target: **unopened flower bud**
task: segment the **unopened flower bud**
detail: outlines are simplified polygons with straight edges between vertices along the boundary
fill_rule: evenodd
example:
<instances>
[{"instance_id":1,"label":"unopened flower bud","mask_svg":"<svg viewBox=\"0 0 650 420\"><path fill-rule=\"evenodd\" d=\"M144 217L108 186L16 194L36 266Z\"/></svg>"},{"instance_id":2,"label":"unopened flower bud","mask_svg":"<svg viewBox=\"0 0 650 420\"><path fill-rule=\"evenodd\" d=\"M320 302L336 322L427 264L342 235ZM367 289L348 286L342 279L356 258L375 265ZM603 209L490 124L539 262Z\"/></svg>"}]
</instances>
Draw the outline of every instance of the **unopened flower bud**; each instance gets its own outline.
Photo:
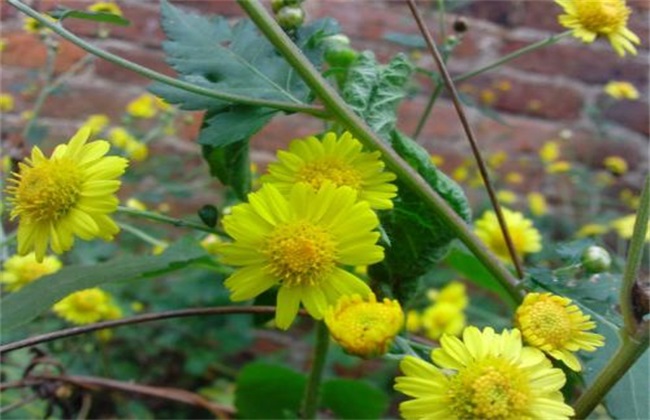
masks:
<instances>
[{"instance_id":1,"label":"unopened flower bud","mask_svg":"<svg viewBox=\"0 0 650 420\"><path fill-rule=\"evenodd\" d=\"M599 246L590 246L584 250L581 259L582 263L586 270L592 273L598 273L606 271L610 268L612 260L610 255L607 250Z\"/></svg>"},{"instance_id":2,"label":"unopened flower bud","mask_svg":"<svg viewBox=\"0 0 650 420\"><path fill-rule=\"evenodd\" d=\"M279 25L286 31L294 30L301 26L305 18L305 14L303 10L299 7L289 6L285 6L280 9L277 13L276 17Z\"/></svg>"}]
</instances>

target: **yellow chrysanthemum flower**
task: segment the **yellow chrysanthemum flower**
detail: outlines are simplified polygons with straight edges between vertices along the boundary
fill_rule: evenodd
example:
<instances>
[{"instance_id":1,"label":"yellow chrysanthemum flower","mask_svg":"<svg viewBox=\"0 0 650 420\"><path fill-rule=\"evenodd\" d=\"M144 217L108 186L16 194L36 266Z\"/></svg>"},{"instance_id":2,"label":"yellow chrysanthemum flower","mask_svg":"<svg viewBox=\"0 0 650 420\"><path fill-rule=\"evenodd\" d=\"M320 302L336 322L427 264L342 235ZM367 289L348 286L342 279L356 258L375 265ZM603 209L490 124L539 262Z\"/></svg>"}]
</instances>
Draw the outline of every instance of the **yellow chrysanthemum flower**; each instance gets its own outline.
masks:
<instances>
[{"instance_id":1,"label":"yellow chrysanthemum flower","mask_svg":"<svg viewBox=\"0 0 650 420\"><path fill-rule=\"evenodd\" d=\"M82 127L72 138L69 143L57 146L48 160L37 146L32 149L31 157L19 164L19 170L9 181L12 185L6 188L12 208L11 219L19 218L17 238L18 242L18 253L22 256L34 250L38 262L42 261L49 245L55 253L63 253L73 246L75 236L85 240L100 238L110 241L120 229L108 215L116 210L119 201L114 195L121 183L118 178L123 174L127 165L127 159L113 156L104 157L110 147L108 142L99 140L87 143L91 130Z\"/></svg>"},{"instance_id":2,"label":"yellow chrysanthemum flower","mask_svg":"<svg viewBox=\"0 0 650 420\"><path fill-rule=\"evenodd\" d=\"M415 310L409 310L407 313L405 326L407 331L413 333L417 333L421 328L421 316L419 312Z\"/></svg>"},{"instance_id":3,"label":"yellow chrysanthemum flower","mask_svg":"<svg viewBox=\"0 0 650 420\"><path fill-rule=\"evenodd\" d=\"M628 165L625 159L621 157L617 156L609 156L604 159L603 164L608 171L613 174L618 176L623 175L628 171Z\"/></svg>"},{"instance_id":4,"label":"yellow chrysanthemum flower","mask_svg":"<svg viewBox=\"0 0 650 420\"><path fill-rule=\"evenodd\" d=\"M111 129L108 133L108 139L111 144L121 149L125 149L130 143L139 141L125 128L123 127L116 127Z\"/></svg>"},{"instance_id":5,"label":"yellow chrysanthemum flower","mask_svg":"<svg viewBox=\"0 0 650 420\"><path fill-rule=\"evenodd\" d=\"M544 143L542 147L540 148L539 153L540 158L544 163L548 164L557 160L560 154L560 149L558 143L554 141L549 141Z\"/></svg>"},{"instance_id":6,"label":"yellow chrysanthemum flower","mask_svg":"<svg viewBox=\"0 0 650 420\"><path fill-rule=\"evenodd\" d=\"M466 291L466 286L462 283L458 281L452 281L439 291L435 289L428 290L427 297L432 301L442 303L442 302L451 304L461 310L465 309L467 307L469 300Z\"/></svg>"},{"instance_id":7,"label":"yellow chrysanthemum flower","mask_svg":"<svg viewBox=\"0 0 650 420\"><path fill-rule=\"evenodd\" d=\"M84 123L84 126L90 128L93 134L97 134L102 132L106 128L110 121L108 116L104 114L93 114L88 117Z\"/></svg>"},{"instance_id":8,"label":"yellow chrysanthemum flower","mask_svg":"<svg viewBox=\"0 0 650 420\"><path fill-rule=\"evenodd\" d=\"M463 165L456 167L453 171L452 170L451 176L454 180L458 182L462 182L467 180L469 176L469 171L467 167Z\"/></svg>"},{"instance_id":9,"label":"yellow chrysanthemum flower","mask_svg":"<svg viewBox=\"0 0 650 420\"><path fill-rule=\"evenodd\" d=\"M628 82L620 81L611 81L603 88L604 92L611 97L618 100L624 99L633 100L637 100L640 96L638 91L635 86Z\"/></svg>"},{"instance_id":10,"label":"yellow chrysanthemum flower","mask_svg":"<svg viewBox=\"0 0 650 420\"><path fill-rule=\"evenodd\" d=\"M640 38L626 27L631 10L626 6L625 0L555 0L564 10L565 14L559 16L559 22L565 27L571 29L574 36L586 43L591 43L599 36L607 37L613 48L619 56L624 56L627 51L635 56L637 52L634 44L640 44Z\"/></svg>"},{"instance_id":11,"label":"yellow chrysanthemum flower","mask_svg":"<svg viewBox=\"0 0 650 420\"><path fill-rule=\"evenodd\" d=\"M551 174L558 173L563 173L568 172L571 168L572 167L570 162L563 160L559 161L557 161L550 164L546 167L546 169L547 173Z\"/></svg>"},{"instance_id":12,"label":"yellow chrysanthemum flower","mask_svg":"<svg viewBox=\"0 0 650 420\"><path fill-rule=\"evenodd\" d=\"M0 95L0 112L11 112L14 108L14 98L11 94L3 93L1 94Z\"/></svg>"},{"instance_id":13,"label":"yellow chrysanthemum flower","mask_svg":"<svg viewBox=\"0 0 650 420\"><path fill-rule=\"evenodd\" d=\"M431 154L433 155L430 155L430 160L433 165L437 167L442 166L440 165L444 164L445 160L443 156L435 154Z\"/></svg>"},{"instance_id":14,"label":"yellow chrysanthemum flower","mask_svg":"<svg viewBox=\"0 0 650 420\"><path fill-rule=\"evenodd\" d=\"M157 106L156 97L148 93L144 93L127 104L127 113L134 117L146 119L154 117L157 113L158 109Z\"/></svg>"},{"instance_id":15,"label":"yellow chrysanthemum flower","mask_svg":"<svg viewBox=\"0 0 650 420\"><path fill-rule=\"evenodd\" d=\"M452 336L443 336L440 348L432 352L433 364L412 356L406 356L399 365L404 375L396 379L395 389L413 398L400 404L400 413L404 419L482 419L526 418L544 420L549 419L567 419L574 414L573 409L564 403L560 390L567 380L562 370L555 368L539 349L522 346L521 333L516 329L498 334L491 328L486 328L482 331L475 327L467 327L463 333L463 340Z\"/></svg>"},{"instance_id":16,"label":"yellow chrysanthemum flower","mask_svg":"<svg viewBox=\"0 0 650 420\"><path fill-rule=\"evenodd\" d=\"M380 152L363 152L361 143L348 132L339 137L334 132L327 132L321 141L314 137L292 141L288 151L277 151L278 162L270 164L268 168L268 174L261 178L262 183L273 183L281 193L287 194L296 182L306 183L316 190L328 181L337 186L347 186L357 191L359 200L367 201L373 209L389 209L393 207L392 198L396 196L397 187L389 182L397 179L394 174L384 170L384 163L380 160Z\"/></svg>"},{"instance_id":17,"label":"yellow chrysanthemum flower","mask_svg":"<svg viewBox=\"0 0 650 420\"><path fill-rule=\"evenodd\" d=\"M630 239L633 235L634 226L636 219L636 214L633 214L616 219L611 222L611 226L621 238L626 239ZM649 243L650 239L650 223L649 221L644 241Z\"/></svg>"},{"instance_id":18,"label":"yellow chrysanthemum flower","mask_svg":"<svg viewBox=\"0 0 650 420\"><path fill-rule=\"evenodd\" d=\"M347 353L364 358L369 358L379 356L387 352L390 345L394 338L404 326L404 314L398 301L384 298L382 302L377 302L375 295L371 293L366 300L358 295L345 295L339 298L335 306L330 306L325 313L324 318L332 337Z\"/></svg>"},{"instance_id":19,"label":"yellow chrysanthemum flower","mask_svg":"<svg viewBox=\"0 0 650 420\"><path fill-rule=\"evenodd\" d=\"M539 232L534 226L531 220L524 217L521 213L502 208L503 215L511 237L513 245L518 254L522 256L529 253L534 253L542 250L541 237ZM506 243L498 222L496 215L493 211L486 211L481 218L475 222L475 233L486 245L490 249L499 257L505 261L510 261L510 257Z\"/></svg>"},{"instance_id":20,"label":"yellow chrysanthemum flower","mask_svg":"<svg viewBox=\"0 0 650 420\"><path fill-rule=\"evenodd\" d=\"M576 234L576 237L580 238L584 237L601 235L609 231L609 227L605 225L594 223L590 223L581 227Z\"/></svg>"},{"instance_id":21,"label":"yellow chrysanthemum flower","mask_svg":"<svg viewBox=\"0 0 650 420\"><path fill-rule=\"evenodd\" d=\"M595 351L597 347L604 346L604 336L586 331L596 328L596 324L575 305L570 299L548 293L528 293L515 313L515 326L521 330L525 342L534 347L538 348L552 357L562 361L571 369L575 371L581 371L581 366L579 360L573 353L579 350Z\"/></svg>"},{"instance_id":22,"label":"yellow chrysanthemum flower","mask_svg":"<svg viewBox=\"0 0 650 420\"><path fill-rule=\"evenodd\" d=\"M30 253L24 256L13 255L4 262L3 267L3 271L0 271L0 283L4 283L8 292L16 291L35 280L46 275L57 272L62 266L60 260L54 256L46 256L41 263L37 261L34 253Z\"/></svg>"},{"instance_id":23,"label":"yellow chrysanthemum flower","mask_svg":"<svg viewBox=\"0 0 650 420\"><path fill-rule=\"evenodd\" d=\"M536 192L532 192L527 195L528 202L529 208L532 214L537 217L544 215L548 212L548 206L545 197L540 193Z\"/></svg>"},{"instance_id":24,"label":"yellow chrysanthemum flower","mask_svg":"<svg viewBox=\"0 0 650 420\"><path fill-rule=\"evenodd\" d=\"M518 199L517 194L510 190L499 190L496 195L499 202L507 205L514 204L517 200Z\"/></svg>"},{"instance_id":25,"label":"yellow chrysanthemum flower","mask_svg":"<svg viewBox=\"0 0 650 420\"><path fill-rule=\"evenodd\" d=\"M517 185L519 185L523 183L524 179L523 175L521 173L515 172L508 172L505 177L505 181L510 184Z\"/></svg>"},{"instance_id":26,"label":"yellow chrysanthemum flower","mask_svg":"<svg viewBox=\"0 0 650 420\"><path fill-rule=\"evenodd\" d=\"M98 288L92 288L79 291L71 294L54 305L52 309L58 316L72 323L82 325L97 322L102 320L119 318L121 315L121 310L113 303L111 295L104 291Z\"/></svg>"},{"instance_id":27,"label":"yellow chrysanthemum flower","mask_svg":"<svg viewBox=\"0 0 650 420\"><path fill-rule=\"evenodd\" d=\"M497 169L501 167L506 161L507 160L507 156L506 152L502 151L493 154L488 157L487 161L489 166L493 168L493 169Z\"/></svg>"},{"instance_id":28,"label":"yellow chrysanthemum flower","mask_svg":"<svg viewBox=\"0 0 650 420\"><path fill-rule=\"evenodd\" d=\"M421 316L421 328L429 339L436 340L446 334L456 336L460 334L465 326L466 319L462 309L454 304L447 302L437 302L424 310Z\"/></svg>"},{"instance_id":29,"label":"yellow chrysanthemum flower","mask_svg":"<svg viewBox=\"0 0 650 420\"><path fill-rule=\"evenodd\" d=\"M124 149L128 157L132 160L136 162L140 162L146 160L149 154L149 149L146 143L137 141L127 143Z\"/></svg>"},{"instance_id":30,"label":"yellow chrysanthemum flower","mask_svg":"<svg viewBox=\"0 0 650 420\"><path fill-rule=\"evenodd\" d=\"M253 298L275 285L280 286L277 298L276 323L279 328L287 329L294 320L301 302L314 318L321 319L328 306L336 303L340 296L358 294L365 297L371 293L370 289L362 280L338 266L343 265L352 266L373 264L382 260L384 256L383 248L376 244L380 234L374 231L379 225L378 218L366 201L357 201L357 195L353 188L336 186L328 181L316 191L307 183L296 183L286 197L272 184L265 184L258 192L249 194L249 202L234 206L231 213L223 218L224 229L235 241L220 248L224 263L242 267L229 277L224 284L230 291L232 301L243 301Z\"/></svg>"},{"instance_id":31,"label":"yellow chrysanthemum flower","mask_svg":"<svg viewBox=\"0 0 650 420\"><path fill-rule=\"evenodd\" d=\"M626 188L621 191L619 195L619 198L625 205L634 210L638 209L640 204L640 197L631 190Z\"/></svg>"},{"instance_id":32,"label":"yellow chrysanthemum flower","mask_svg":"<svg viewBox=\"0 0 650 420\"><path fill-rule=\"evenodd\" d=\"M124 16L123 15L121 8L116 4L112 2L98 2L88 6L87 10L97 13L109 13L120 16Z\"/></svg>"}]
</instances>

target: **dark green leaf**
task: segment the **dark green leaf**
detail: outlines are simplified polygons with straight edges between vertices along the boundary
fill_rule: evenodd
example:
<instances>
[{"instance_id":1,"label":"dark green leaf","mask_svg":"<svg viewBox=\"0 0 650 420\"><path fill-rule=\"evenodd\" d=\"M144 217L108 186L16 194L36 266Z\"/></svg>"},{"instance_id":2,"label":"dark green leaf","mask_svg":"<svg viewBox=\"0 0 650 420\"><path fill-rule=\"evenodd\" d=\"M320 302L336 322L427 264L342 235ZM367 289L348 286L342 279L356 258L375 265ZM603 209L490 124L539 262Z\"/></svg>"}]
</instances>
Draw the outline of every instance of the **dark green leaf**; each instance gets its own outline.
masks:
<instances>
[{"instance_id":1,"label":"dark green leaf","mask_svg":"<svg viewBox=\"0 0 650 420\"><path fill-rule=\"evenodd\" d=\"M27 323L48 309L58 301L73 292L84 289L98 286L105 283L139 279L160 275L164 273L181 269L206 257L206 252L191 238L185 238L170 246L161 256L128 256L92 266L68 266L54 274L45 276L34 282L29 284L17 292L10 294L1 301L2 328L6 331Z\"/></svg>"},{"instance_id":2,"label":"dark green leaf","mask_svg":"<svg viewBox=\"0 0 650 420\"><path fill-rule=\"evenodd\" d=\"M403 46L411 48L426 48L427 46L424 38L420 35L409 34L393 32L387 32L383 37L385 40L396 43Z\"/></svg>"},{"instance_id":3,"label":"dark green leaf","mask_svg":"<svg viewBox=\"0 0 650 420\"><path fill-rule=\"evenodd\" d=\"M247 365L239 374L236 381L236 388L235 405L239 417L249 419L267 419L296 418L301 401L306 382L305 376L282 366L267 364L258 362Z\"/></svg>"},{"instance_id":4,"label":"dark green leaf","mask_svg":"<svg viewBox=\"0 0 650 420\"><path fill-rule=\"evenodd\" d=\"M387 66L379 66L372 52L367 51L360 54L349 70L346 82L342 93L345 100L357 114L363 118L373 130L381 137L388 140L391 132L395 127L397 107L406 94L405 86L413 71L413 66L403 54L399 54L390 61Z\"/></svg>"},{"instance_id":5,"label":"dark green leaf","mask_svg":"<svg viewBox=\"0 0 650 420\"><path fill-rule=\"evenodd\" d=\"M321 405L325 408L331 409L337 418L346 419L380 419L388 407L389 402L387 396L378 389L367 383L356 380L340 379L326 381L322 387L322 398Z\"/></svg>"},{"instance_id":6,"label":"dark green leaf","mask_svg":"<svg viewBox=\"0 0 650 420\"><path fill-rule=\"evenodd\" d=\"M203 146L202 150L204 157L210 168L211 175L216 176L224 185L232 187L238 199L246 202L246 196L251 189L251 179L249 155L249 140L234 143L221 147Z\"/></svg>"},{"instance_id":7,"label":"dark green leaf","mask_svg":"<svg viewBox=\"0 0 650 420\"><path fill-rule=\"evenodd\" d=\"M392 287L393 291L398 298L405 301L416 288L416 280L427 272L445 256L451 242L455 237L455 233L433 212L422 202L418 195L401 182L397 181L399 191L393 210L380 215L382 225L390 239L391 245L386 248L386 256L383 262L370 267L371 276ZM435 167L426 151L411 139L395 131L392 137L392 144L397 153L408 162L451 207L461 218L469 223L471 216L469 205L462 189L453 181Z\"/></svg>"},{"instance_id":8,"label":"dark green leaf","mask_svg":"<svg viewBox=\"0 0 650 420\"><path fill-rule=\"evenodd\" d=\"M68 18L73 18L107 23L122 26L130 26L130 21L121 16L105 12L94 12L70 9L65 7L60 6L47 14L62 21Z\"/></svg>"}]
</instances>

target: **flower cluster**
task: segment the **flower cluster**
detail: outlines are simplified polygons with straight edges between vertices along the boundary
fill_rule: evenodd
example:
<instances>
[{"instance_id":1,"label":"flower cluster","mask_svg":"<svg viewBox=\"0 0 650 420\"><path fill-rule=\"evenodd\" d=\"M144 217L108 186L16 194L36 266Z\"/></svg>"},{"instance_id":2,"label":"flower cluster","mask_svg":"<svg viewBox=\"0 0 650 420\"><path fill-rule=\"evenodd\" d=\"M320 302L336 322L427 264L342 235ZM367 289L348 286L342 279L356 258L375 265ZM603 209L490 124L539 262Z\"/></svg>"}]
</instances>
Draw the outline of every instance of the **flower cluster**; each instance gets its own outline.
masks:
<instances>
[{"instance_id":1,"label":"flower cluster","mask_svg":"<svg viewBox=\"0 0 650 420\"><path fill-rule=\"evenodd\" d=\"M262 188L248 195L248 202L237 205L223 219L224 229L234 240L219 247L223 263L239 267L225 282L234 302L252 299L270 288L278 286L275 323L279 328L286 329L292 324L302 304L312 317L321 320L330 309L329 324L333 331L338 331L337 323L348 326L361 321L350 320L350 315L361 318L372 308L386 306L387 313L395 310L391 303L372 301L370 286L351 272L351 267L375 264L384 258L383 248L377 245L379 220L374 210L391 208L397 187L390 183L396 176L384 170L379 154L363 151L360 142L347 133L339 137L334 133L326 133L321 140L315 137L292 141L288 151L278 151L278 161L269 166L268 174L261 178ZM382 348L386 345L380 339L377 344ZM342 343L348 341L343 335L339 335ZM394 325L401 324L395 317Z\"/></svg>"},{"instance_id":2,"label":"flower cluster","mask_svg":"<svg viewBox=\"0 0 650 420\"><path fill-rule=\"evenodd\" d=\"M122 311L114 302L112 297L109 293L97 288L92 288L76 292L69 295L55 304L52 308L56 315L69 322L80 325L98 322L104 320L108 320L117 319L122 317Z\"/></svg>"},{"instance_id":3,"label":"flower cluster","mask_svg":"<svg viewBox=\"0 0 650 420\"><path fill-rule=\"evenodd\" d=\"M453 281L439 291L431 289L427 295L431 304L421 310L410 310L407 315L407 329L413 333L423 332L428 339L437 340L443 335L449 335L458 336L463 330L466 321L464 311L469 302L464 284L459 282Z\"/></svg>"}]
</instances>

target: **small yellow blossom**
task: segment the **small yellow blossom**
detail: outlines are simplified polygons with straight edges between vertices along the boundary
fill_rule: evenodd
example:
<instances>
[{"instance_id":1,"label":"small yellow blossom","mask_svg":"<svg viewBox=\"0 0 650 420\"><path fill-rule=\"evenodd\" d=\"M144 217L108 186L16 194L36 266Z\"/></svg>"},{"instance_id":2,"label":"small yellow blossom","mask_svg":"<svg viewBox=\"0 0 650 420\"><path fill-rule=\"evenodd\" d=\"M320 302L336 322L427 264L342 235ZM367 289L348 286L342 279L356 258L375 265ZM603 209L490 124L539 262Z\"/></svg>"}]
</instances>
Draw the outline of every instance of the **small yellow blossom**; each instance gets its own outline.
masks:
<instances>
[{"instance_id":1,"label":"small yellow blossom","mask_svg":"<svg viewBox=\"0 0 650 420\"><path fill-rule=\"evenodd\" d=\"M526 343L543 351L555 359L562 360L571 370L580 371L581 367L579 360L573 353L579 350L593 351L604 345L604 337L598 334L588 332L596 327L590 316L583 313L570 299L548 293L528 293L517 310L515 316L515 326L521 330L523 338Z\"/></svg>"},{"instance_id":2,"label":"small yellow blossom","mask_svg":"<svg viewBox=\"0 0 650 420\"><path fill-rule=\"evenodd\" d=\"M137 313L141 312L145 309L145 305L142 302L138 301L133 301L130 305L131 310L135 313Z\"/></svg>"},{"instance_id":3,"label":"small yellow blossom","mask_svg":"<svg viewBox=\"0 0 650 420\"><path fill-rule=\"evenodd\" d=\"M13 111L15 105L14 104L14 98L11 94L3 93L1 94L0 95L0 112L9 112Z\"/></svg>"},{"instance_id":4,"label":"small yellow blossom","mask_svg":"<svg viewBox=\"0 0 650 420\"><path fill-rule=\"evenodd\" d=\"M620 200L628 207L634 210L638 209L640 202L640 197L632 192L631 190L626 188L621 191L619 195Z\"/></svg>"},{"instance_id":5,"label":"small yellow blossom","mask_svg":"<svg viewBox=\"0 0 650 420\"><path fill-rule=\"evenodd\" d=\"M566 382L566 378L562 370L555 368L539 349L522 346L521 332L516 329L498 334L491 328L480 329L469 326L462 332L462 340L453 336L442 336L441 347L431 353L433 364L413 356L405 356L399 364L404 376L397 377L394 388L412 398L400 403L399 410L402 417L407 420L434 419L542 419L565 420L574 415L573 409L565 403L560 391Z\"/></svg>"},{"instance_id":6,"label":"small yellow blossom","mask_svg":"<svg viewBox=\"0 0 650 420\"><path fill-rule=\"evenodd\" d=\"M139 118L146 119L154 117L157 114L158 108L155 96L148 93L144 93L127 104L127 112L134 117Z\"/></svg>"},{"instance_id":7,"label":"small yellow blossom","mask_svg":"<svg viewBox=\"0 0 650 420\"><path fill-rule=\"evenodd\" d=\"M567 161L563 160L559 161L557 161L552 163L548 165L546 169L549 174L561 173L565 173L569 171L571 168L571 163Z\"/></svg>"},{"instance_id":8,"label":"small yellow blossom","mask_svg":"<svg viewBox=\"0 0 650 420\"><path fill-rule=\"evenodd\" d=\"M467 307L469 300L466 291L466 286L462 283L458 281L452 281L444 287L444 288L434 295L429 295L430 299L439 303L447 303L452 305L463 311Z\"/></svg>"},{"instance_id":9,"label":"small yellow blossom","mask_svg":"<svg viewBox=\"0 0 650 420\"><path fill-rule=\"evenodd\" d=\"M110 13L119 16L123 16L121 8L116 4L112 2L105 2L101 1L103 2L98 2L88 6L87 10L97 13Z\"/></svg>"},{"instance_id":10,"label":"small yellow blossom","mask_svg":"<svg viewBox=\"0 0 650 420\"><path fill-rule=\"evenodd\" d=\"M421 316L421 326L426 336L430 339L435 340L439 339L443 335L459 335L465 326L465 315L462 309L452 303L444 302L437 302L424 310Z\"/></svg>"},{"instance_id":11,"label":"small yellow blossom","mask_svg":"<svg viewBox=\"0 0 650 420\"><path fill-rule=\"evenodd\" d=\"M108 133L108 139L110 143L117 147L121 149L125 149L130 143L139 141L124 127L116 127L111 129Z\"/></svg>"},{"instance_id":12,"label":"small yellow blossom","mask_svg":"<svg viewBox=\"0 0 650 420\"><path fill-rule=\"evenodd\" d=\"M381 302L377 302L375 295L371 293L366 301L360 295L345 295L339 298L335 306L330 306L325 313L324 319L330 331L332 338L348 353L364 358L375 357L386 353L395 336L400 332L404 325L404 314L398 301L385 298Z\"/></svg>"},{"instance_id":13,"label":"small yellow blossom","mask_svg":"<svg viewBox=\"0 0 650 420\"><path fill-rule=\"evenodd\" d=\"M442 166L440 165L444 164L445 160L443 156L435 154L433 154L430 156L430 160L433 165L437 167Z\"/></svg>"},{"instance_id":14,"label":"small yellow blossom","mask_svg":"<svg viewBox=\"0 0 650 420\"><path fill-rule=\"evenodd\" d=\"M595 178L595 184L601 187L605 187L610 186L614 184L615 180L611 173L603 171L597 171Z\"/></svg>"},{"instance_id":15,"label":"small yellow blossom","mask_svg":"<svg viewBox=\"0 0 650 420\"><path fill-rule=\"evenodd\" d=\"M147 159L149 153L149 149L146 143L137 141L133 141L128 143L124 149L128 157L132 160L136 162L141 162Z\"/></svg>"},{"instance_id":16,"label":"small yellow blossom","mask_svg":"<svg viewBox=\"0 0 650 420\"><path fill-rule=\"evenodd\" d=\"M524 179L521 173L517 172L510 172L506 174L505 179L506 183L512 184L515 185L519 185L523 183Z\"/></svg>"},{"instance_id":17,"label":"small yellow blossom","mask_svg":"<svg viewBox=\"0 0 650 420\"><path fill-rule=\"evenodd\" d=\"M23 28L26 32L34 34L41 34L50 30L45 27L42 23L35 19L31 17L25 17L23 24ZM48 15L44 15L46 19L52 22L56 22L57 20Z\"/></svg>"},{"instance_id":18,"label":"small yellow blossom","mask_svg":"<svg viewBox=\"0 0 650 420\"><path fill-rule=\"evenodd\" d=\"M604 159L603 164L608 171L614 175L620 176L625 174L628 170L628 165L625 159L619 156L609 156Z\"/></svg>"},{"instance_id":19,"label":"small yellow blossom","mask_svg":"<svg viewBox=\"0 0 650 420\"><path fill-rule=\"evenodd\" d=\"M146 211L147 209L146 205L141 201L135 198L131 197L126 202L126 207L142 211Z\"/></svg>"},{"instance_id":20,"label":"small yellow blossom","mask_svg":"<svg viewBox=\"0 0 650 420\"><path fill-rule=\"evenodd\" d=\"M495 169L499 168L505 163L507 159L507 155L505 151L501 151L493 154L488 157L487 161L489 166Z\"/></svg>"},{"instance_id":21,"label":"small yellow blossom","mask_svg":"<svg viewBox=\"0 0 650 420\"><path fill-rule=\"evenodd\" d=\"M18 242L18 253L22 256L34 250L37 261L42 261L48 246L56 253L60 254L72 248L76 236L86 241L98 238L110 241L120 229L108 215L117 210L118 200L115 195L121 184L119 178L124 172L128 163L126 159L115 156L105 156L110 147L108 142L101 140L89 142L90 132L89 128L81 128L68 143L57 146L49 159L35 146L30 157L19 164L19 171L9 181L10 185L6 188L12 208L11 219L19 219L17 236Z\"/></svg>"},{"instance_id":22,"label":"small yellow blossom","mask_svg":"<svg viewBox=\"0 0 650 420\"><path fill-rule=\"evenodd\" d=\"M420 313L416 310L409 310L406 315L406 330L412 333L416 333L420 330L422 325L421 321L421 317Z\"/></svg>"},{"instance_id":23,"label":"small yellow blossom","mask_svg":"<svg viewBox=\"0 0 650 420\"><path fill-rule=\"evenodd\" d=\"M84 123L84 127L85 126L91 129L93 135L96 135L100 133L106 128L110 121L108 117L104 114L93 114L88 117Z\"/></svg>"},{"instance_id":24,"label":"small yellow blossom","mask_svg":"<svg viewBox=\"0 0 650 420\"><path fill-rule=\"evenodd\" d=\"M541 193L537 192L530 192L527 196L529 208L531 212L534 216L538 217L542 216L548 212L548 207L547 202L545 198Z\"/></svg>"},{"instance_id":25,"label":"small yellow blossom","mask_svg":"<svg viewBox=\"0 0 650 420\"><path fill-rule=\"evenodd\" d=\"M24 256L14 255L9 258L4 262L2 271L0 271L0 282L6 286L6 291L16 291L37 279L43 276L57 272L62 266L60 260L54 256L48 256L44 257L42 262L38 262L33 252Z\"/></svg>"},{"instance_id":26,"label":"small yellow blossom","mask_svg":"<svg viewBox=\"0 0 650 420\"><path fill-rule=\"evenodd\" d=\"M480 93L480 101L482 105L489 106L493 105L496 101L498 97L494 91L490 89L483 89Z\"/></svg>"},{"instance_id":27,"label":"small yellow blossom","mask_svg":"<svg viewBox=\"0 0 650 420\"><path fill-rule=\"evenodd\" d=\"M499 90L505 92L509 91L512 89L512 85L510 81L508 80L503 80L496 82L494 86Z\"/></svg>"},{"instance_id":28,"label":"small yellow blossom","mask_svg":"<svg viewBox=\"0 0 650 420\"><path fill-rule=\"evenodd\" d=\"M201 240L200 244L203 249L210 254L215 256L219 255L219 247L223 242L220 237L214 234L209 234Z\"/></svg>"},{"instance_id":29,"label":"small yellow blossom","mask_svg":"<svg viewBox=\"0 0 650 420\"><path fill-rule=\"evenodd\" d=\"M121 316L121 310L113 302L110 294L98 288L92 288L79 291L71 294L54 305L52 310L60 317L72 323L81 325L88 324Z\"/></svg>"},{"instance_id":30,"label":"small yellow blossom","mask_svg":"<svg viewBox=\"0 0 650 420\"><path fill-rule=\"evenodd\" d=\"M613 98L619 100L623 99L632 100L637 100L640 96L638 91L635 86L628 82L620 81L611 81L603 88L604 92Z\"/></svg>"},{"instance_id":31,"label":"small yellow blossom","mask_svg":"<svg viewBox=\"0 0 650 420\"><path fill-rule=\"evenodd\" d=\"M454 180L458 182L461 182L466 181L469 175L469 171L467 167L463 165L459 166L453 170L451 175Z\"/></svg>"},{"instance_id":32,"label":"small yellow blossom","mask_svg":"<svg viewBox=\"0 0 650 420\"><path fill-rule=\"evenodd\" d=\"M611 226L617 233L621 238L626 239L630 239L633 235L634 226L636 219L636 214L632 214L616 219L611 222ZM648 229L646 230L645 241L648 242L650 241L650 220L648 223Z\"/></svg>"},{"instance_id":33,"label":"small yellow blossom","mask_svg":"<svg viewBox=\"0 0 650 420\"><path fill-rule=\"evenodd\" d=\"M609 227L605 225L594 223L590 223L581 227L575 235L579 238L591 236L596 236L601 235L609 231Z\"/></svg>"},{"instance_id":34,"label":"small yellow blossom","mask_svg":"<svg viewBox=\"0 0 650 420\"><path fill-rule=\"evenodd\" d=\"M169 244L165 241L159 241L159 243L153 246L152 251L152 255L156 255L154 256L160 255L168 248Z\"/></svg>"},{"instance_id":35,"label":"small yellow blossom","mask_svg":"<svg viewBox=\"0 0 650 420\"><path fill-rule=\"evenodd\" d=\"M640 38L626 27L631 10L626 5L625 0L555 0L564 10L565 14L559 16L559 22L565 27L571 29L574 36L586 43L591 43L599 36L606 37L618 55L623 57L627 51L635 56L637 52L634 44L640 44Z\"/></svg>"},{"instance_id":36,"label":"small yellow blossom","mask_svg":"<svg viewBox=\"0 0 650 420\"><path fill-rule=\"evenodd\" d=\"M545 163L548 164L557 160L560 154L560 149L558 143L554 141L545 142L539 152L540 159Z\"/></svg>"},{"instance_id":37,"label":"small yellow blossom","mask_svg":"<svg viewBox=\"0 0 650 420\"><path fill-rule=\"evenodd\" d=\"M524 217L521 213L502 208L502 212L511 237L514 248L518 254L522 256L529 253L534 253L542 250L541 235L538 230L534 227L532 221ZM510 257L507 246L494 211L486 211L482 217L475 222L475 233L486 245L490 249L499 257L505 261L510 261Z\"/></svg>"},{"instance_id":38,"label":"small yellow blossom","mask_svg":"<svg viewBox=\"0 0 650 420\"><path fill-rule=\"evenodd\" d=\"M501 190L497 192L496 196L498 201L503 204L510 205L516 203L518 199L517 195L513 191L507 190Z\"/></svg>"}]
</instances>

